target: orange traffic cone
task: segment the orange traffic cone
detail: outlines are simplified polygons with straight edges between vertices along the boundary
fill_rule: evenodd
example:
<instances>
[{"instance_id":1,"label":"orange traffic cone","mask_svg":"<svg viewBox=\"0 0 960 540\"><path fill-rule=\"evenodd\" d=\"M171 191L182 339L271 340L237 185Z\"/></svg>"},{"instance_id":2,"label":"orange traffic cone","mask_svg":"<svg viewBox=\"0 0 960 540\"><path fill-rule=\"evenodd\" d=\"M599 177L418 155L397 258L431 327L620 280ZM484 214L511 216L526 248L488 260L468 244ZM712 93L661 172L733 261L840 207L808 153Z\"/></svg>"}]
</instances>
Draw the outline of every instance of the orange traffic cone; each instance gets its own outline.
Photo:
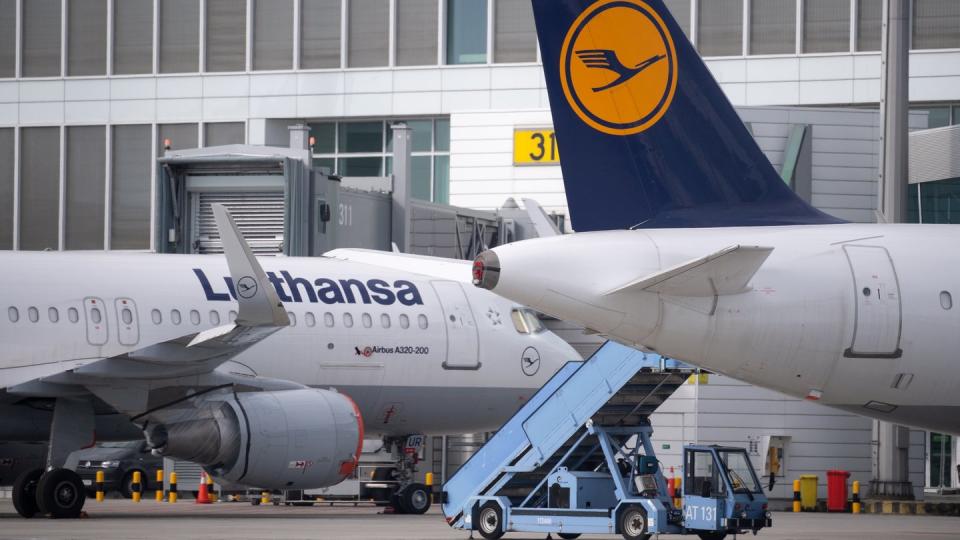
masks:
<instances>
[{"instance_id":1,"label":"orange traffic cone","mask_svg":"<svg viewBox=\"0 0 960 540\"><path fill-rule=\"evenodd\" d=\"M206 478L206 472L201 473L198 495L195 502L197 504L211 504L212 502L209 495L207 487Z\"/></svg>"}]
</instances>

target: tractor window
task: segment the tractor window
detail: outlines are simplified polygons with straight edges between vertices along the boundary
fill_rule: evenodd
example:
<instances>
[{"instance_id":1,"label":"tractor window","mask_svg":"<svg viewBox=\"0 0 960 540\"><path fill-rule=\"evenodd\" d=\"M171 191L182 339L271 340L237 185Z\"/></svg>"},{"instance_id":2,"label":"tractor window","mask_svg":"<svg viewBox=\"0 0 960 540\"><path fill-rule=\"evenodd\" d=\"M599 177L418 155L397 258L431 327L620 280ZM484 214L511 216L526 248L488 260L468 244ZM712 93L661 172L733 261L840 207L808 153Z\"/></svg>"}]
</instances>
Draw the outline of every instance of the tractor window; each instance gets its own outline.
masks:
<instances>
[{"instance_id":1,"label":"tractor window","mask_svg":"<svg viewBox=\"0 0 960 540\"><path fill-rule=\"evenodd\" d=\"M688 451L685 466L684 494L703 497L722 497L726 494L725 484L711 452L707 451Z\"/></svg>"},{"instance_id":2,"label":"tractor window","mask_svg":"<svg viewBox=\"0 0 960 540\"><path fill-rule=\"evenodd\" d=\"M761 493L759 482L745 451L741 450L718 450L719 457L724 463L727 468L729 475L731 487L737 493L744 493L748 492L757 493Z\"/></svg>"}]
</instances>

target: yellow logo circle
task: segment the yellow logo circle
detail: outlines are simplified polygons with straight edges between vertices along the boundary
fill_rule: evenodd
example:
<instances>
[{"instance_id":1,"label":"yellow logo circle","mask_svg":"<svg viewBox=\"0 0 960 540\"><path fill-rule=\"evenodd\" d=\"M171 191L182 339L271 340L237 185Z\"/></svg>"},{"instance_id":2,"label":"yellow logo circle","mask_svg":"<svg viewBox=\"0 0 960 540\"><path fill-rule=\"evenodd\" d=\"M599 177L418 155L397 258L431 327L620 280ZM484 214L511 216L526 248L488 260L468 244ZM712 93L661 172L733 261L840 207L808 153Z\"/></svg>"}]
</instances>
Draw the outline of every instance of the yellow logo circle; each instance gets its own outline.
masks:
<instances>
[{"instance_id":1,"label":"yellow logo circle","mask_svg":"<svg viewBox=\"0 0 960 540\"><path fill-rule=\"evenodd\" d=\"M668 109L677 87L677 58L673 41L664 20L643 0L601 0L590 6L576 19L566 35L560 55L560 68L562 87L568 104L583 121L601 132L614 135L627 135L642 132L656 123Z\"/></svg>"}]
</instances>

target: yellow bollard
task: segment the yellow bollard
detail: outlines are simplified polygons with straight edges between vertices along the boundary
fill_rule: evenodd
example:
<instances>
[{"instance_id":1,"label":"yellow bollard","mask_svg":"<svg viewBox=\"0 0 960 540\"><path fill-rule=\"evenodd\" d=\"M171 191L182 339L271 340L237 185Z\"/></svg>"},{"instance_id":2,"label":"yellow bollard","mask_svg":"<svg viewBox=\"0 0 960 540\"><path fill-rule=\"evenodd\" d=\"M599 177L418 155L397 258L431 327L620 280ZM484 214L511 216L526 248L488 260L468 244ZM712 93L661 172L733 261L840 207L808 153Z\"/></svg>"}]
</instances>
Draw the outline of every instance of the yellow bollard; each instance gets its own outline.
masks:
<instances>
[{"instance_id":1,"label":"yellow bollard","mask_svg":"<svg viewBox=\"0 0 960 540\"><path fill-rule=\"evenodd\" d=\"M178 498L177 487L177 476L176 472L171 472L169 476L169 490L168 503L176 503Z\"/></svg>"},{"instance_id":2,"label":"yellow bollard","mask_svg":"<svg viewBox=\"0 0 960 540\"><path fill-rule=\"evenodd\" d=\"M142 476L140 471L134 471L133 476L132 487L132 498L133 502L138 503L141 501L142 489Z\"/></svg>"},{"instance_id":3,"label":"yellow bollard","mask_svg":"<svg viewBox=\"0 0 960 540\"><path fill-rule=\"evenodd\" d=\"M208 496L209 500L213 503L217 502L217 496L214 490L214 482L212 476L208 474L205 474Z\"/></svg>"},{"instance_id":4,"label":"yellow bollard","mask_svg":"<svg viewBox=\"0 0 960 540\"><path fill-rule=\"evenodd\" d=\"M793 512L800 512L801 510L800 482L801 481L797 479L793 481Z\"/></svg>"},{"instance_id":5,"label":"yellow bollard","mask_svg":"<svg viewBox=\"0 0 960 540\"><path fill-rule=\"evenodd\" d=\"M674 498L675 496L674 505L677 508L682 508L682 476L677 476L672 479L674 486Z\"/></svg>"},{"instance_id":6,"label":"yellow bollard","mask_svg":"<svg viewBox=\"0 0 960 540\"><path fill-rule=\"evenodd\" d=\"M854 481L852 485L852 502L851 509L853 514L857 514L861 513L860 490L860 485L859 481Z\"/></svg>"},{"instance_id":7,"label":"yellow bollard","mask_svg":"<svg viewBox=\"0 0 960 540\"><path fill-rule=\"evenodd\" d=\"M261 494L261 504L268 504L271 502L270 497L270 492L266 491L262 491Z\"/></svg>"},{"instance_id":8,"label":"yellow bollard","mask_svg":"<svg viewBox=\"0 0 960 540\"><path fill-rule=\"evenodd\" d=\"M96 488L96 501L100 502L104 501L105 495L104 488L105 478L105 474L103 470L97 471L95 476Z\"/></svg>"},{"instance_id":9,"label":"yellow bollard","mask_svg":"<svg viewBox=\"0 0 960 540\"><path fill-rule=\"evenodd\" d=\"M434 474L431 472L427 472L425 475L425 485L428 487L432 487L433 485L434 478Z\"/></svg>"},{"instance_id":10,"label":"yellow bollard","mask_svg":"<svg viewBox=\"0 0 960 540\"><path fill-rule=\"evenodd\" d=\"M155 477L157 488L155 494L155 498L156 502L163 502L164 497L163 484L163 470L159 469L156 472Z\"/></svg>"}]
</instances>

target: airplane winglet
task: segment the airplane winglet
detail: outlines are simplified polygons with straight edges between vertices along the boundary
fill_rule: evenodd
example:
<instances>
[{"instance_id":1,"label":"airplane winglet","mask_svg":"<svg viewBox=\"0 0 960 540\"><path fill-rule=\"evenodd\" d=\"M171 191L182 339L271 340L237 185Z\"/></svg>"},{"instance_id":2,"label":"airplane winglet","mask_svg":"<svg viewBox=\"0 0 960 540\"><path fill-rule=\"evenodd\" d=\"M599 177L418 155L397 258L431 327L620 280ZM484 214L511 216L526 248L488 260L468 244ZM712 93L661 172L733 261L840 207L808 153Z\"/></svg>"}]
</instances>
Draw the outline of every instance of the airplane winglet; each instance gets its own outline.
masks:
<instances>
[{"instance_id":1,"label":"airplane winglet","mask_svg":"<svg viewBox=\"0 0 960 540\"><path fill-rule=\"evenodd\" d=\"M269 281L264 271L238 230L231 215L223 204L213 204L212 208L235 289L239 306L236 324L240 326L288 326L291 322L274 288Z\"/></svg>"},{"instance_id":2,"label":"airplane winglet","mask_svg":"<svg viewBox=\"0 0 960 540\"><path fill-rule=\"evenodd\" d=\"M703 257L697 258L615 288L604 294L609 295L631 291L645 291L677 296L698 297L737 294L749 290L748 283L774 249L770 247L734 245Z\"/></svg>"}]
</instances>

